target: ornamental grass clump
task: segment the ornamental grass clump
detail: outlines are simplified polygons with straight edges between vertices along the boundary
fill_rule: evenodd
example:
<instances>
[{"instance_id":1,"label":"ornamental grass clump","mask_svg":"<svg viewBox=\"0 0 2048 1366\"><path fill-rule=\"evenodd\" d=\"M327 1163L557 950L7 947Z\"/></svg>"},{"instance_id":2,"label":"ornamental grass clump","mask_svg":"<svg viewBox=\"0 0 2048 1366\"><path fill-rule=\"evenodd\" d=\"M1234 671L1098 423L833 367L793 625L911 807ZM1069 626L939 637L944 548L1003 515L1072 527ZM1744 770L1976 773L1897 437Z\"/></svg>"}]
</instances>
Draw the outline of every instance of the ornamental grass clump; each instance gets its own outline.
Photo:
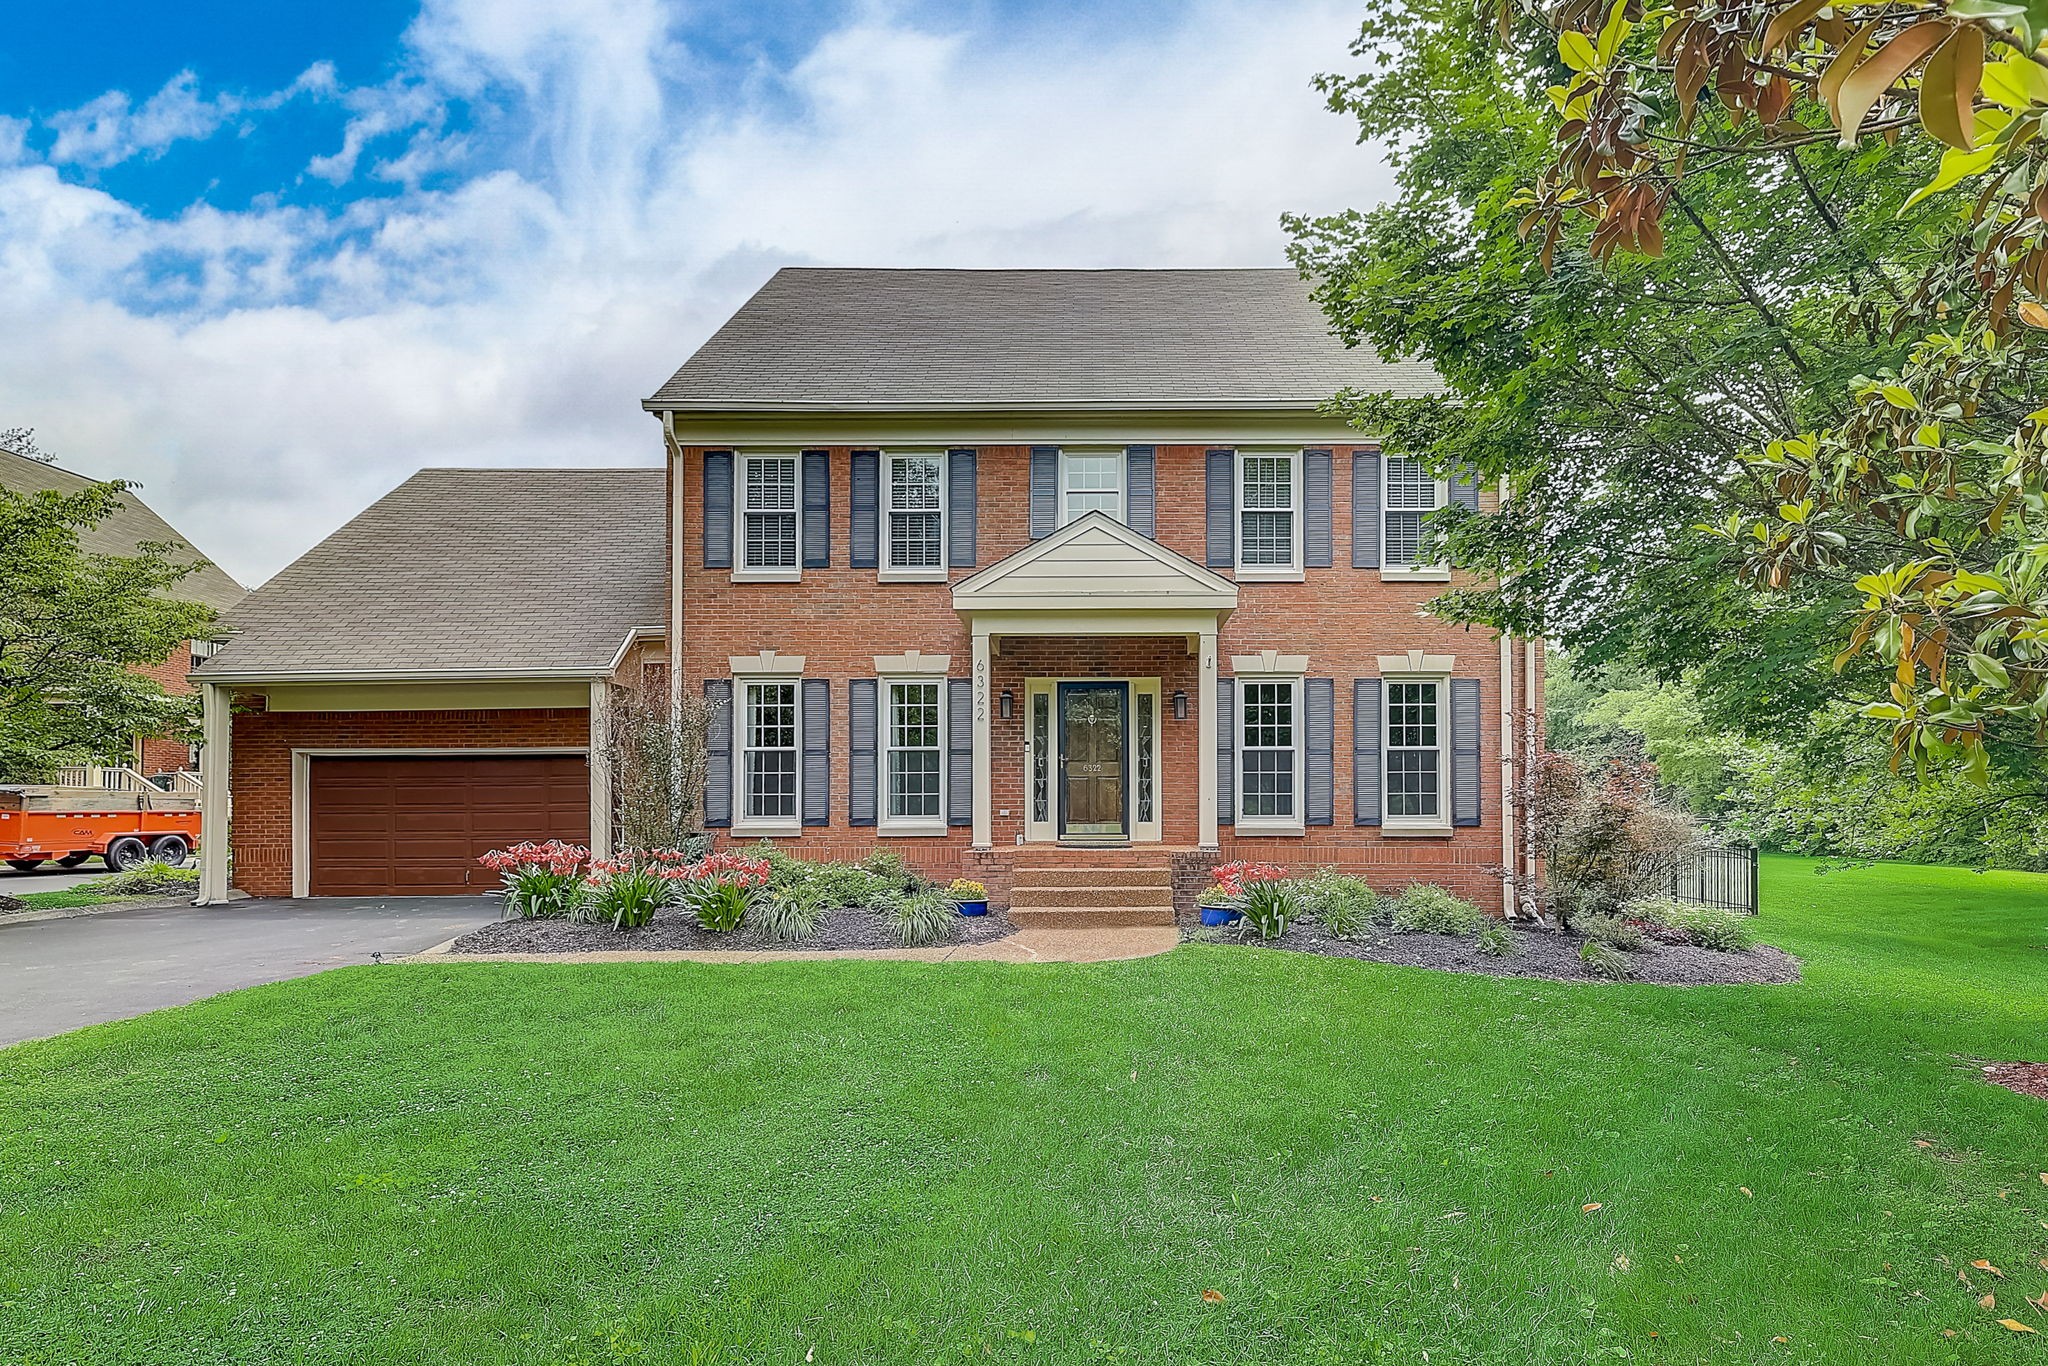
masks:
<instances>
[{"instance_id":1,"label":"ornamental grass clump","mask_svg":"<svg viewBox=\"0 0 2048 1366\"><path fill-rule=\"evenodd\" d=\"M583 874L589 849L551 839L543 844L524 842L486 853L477 862L501 877L506 918L557 918L570 916L587 891Z\"/></svg>"},{"instance_id":2,"label":"ornamental grass clump","mask_svg":"<svg viewBox=\"0 0 2048 1366\"><path fill-rule=\"evenodd\" d=\"M1572 928L1588 940L1625 952L1642 952L1648 947L1648 937L1641 926L1617 915L1583 913L1574 919Z\"/></svg>"},{"instance_id":3,"label":"ornamental grass clump","mask_svg":"<svg viewBox=\"0 0 2048 1366\"><path fill-rule=\"evenodd\" d=\"M799 943L815 934L828 908L823 892L815 885L805 884L777 891L772 885L750 908L743 908L743 916L769 939L781 943Z\"/></svg>"},{"instance_id":4,"label":"ornamental grass clump","mask_svg":"<svg viewBox=\"0 0 2048 1366\"><path fill-rule=\"evenodd\" d=\"M1333 868L1324 868L1294 884L1301 898L1304 914L1337 939L1354 939L1362 935L1380 912L1380 897L1363 879L1340 874Z\"/></svg>"},{"instance_id":5,"label":"ornamental grass clump","mask_svg":"<svg viewBox=\"0 0 2048 1366\"><path fill-rule=\"evenodd\" d=\"M1515 941L1514 934L1502 923L1495 920L1482 927L1476 936L1475 947L1479 952L1489 957L1500 958L1511 956L1519 952L1520 947Z\"/></svg>"},{"instance_id":6,"label":"ornamental grass clump","mask_svg":"<svg viewBox=\"0 0 2048 1366\"><path fill-rule=\"evenodd\" d=\"M1442 887L1429 884L1410 884L1395 900L1391 924L1395 931L1460 936L1476 934L1489 918L1478 907Z\"/></svg>"},{"instance_id":7,"label":"ornamental grass clump","mask_svg":"<svg viewBox=\"0 0 2048 1366\"><path fill-rule=\"evenodd\" d=\"M1590 939L1581 944L1579 955L1582 966L1589 974L1610 980L1622 981L1635 979L1637 972L1625 954L1603 943Z\"/></svg>"},{"instance_id":8,"label":"ornamental grass clump","mask_svg":"<svg viewBox=\"0 0 2048 1366\"><path fill-rule=\"evenodd\" d=\"M904 947L924 947L950 942L955 935L961 922L952 902L943 891L932 887L923 887L895 895L882 913L898 943Z\"/></svg>"},{"instance_id":9,"label":"ornamental grass clump","mask_svg":"<svg viewBox=\"0 0 2048 1366\"><path fill-rule=\"evenodd\" d=\"M1281 937L1302 912L1301 899L1293 883L1282 881L1257 881L1246 886L1242 902L1245 923L1258 931L1261 937L1269 940Z\"/></svg>"},{"instance_id":10,"label":"ornamental grass clump","mask_svg":"<svg viewBox=\"0 0 2048 1366\"><path fill-rule=\"evenodd\" d=\"M1666 932L1679 941L1720 952L1747 952L1753 947L1754 941L1748 917L1742 913L1684 902L1667 896L1641 898L1626 907L1627 915Z\"/></svg>"}]
</instances>

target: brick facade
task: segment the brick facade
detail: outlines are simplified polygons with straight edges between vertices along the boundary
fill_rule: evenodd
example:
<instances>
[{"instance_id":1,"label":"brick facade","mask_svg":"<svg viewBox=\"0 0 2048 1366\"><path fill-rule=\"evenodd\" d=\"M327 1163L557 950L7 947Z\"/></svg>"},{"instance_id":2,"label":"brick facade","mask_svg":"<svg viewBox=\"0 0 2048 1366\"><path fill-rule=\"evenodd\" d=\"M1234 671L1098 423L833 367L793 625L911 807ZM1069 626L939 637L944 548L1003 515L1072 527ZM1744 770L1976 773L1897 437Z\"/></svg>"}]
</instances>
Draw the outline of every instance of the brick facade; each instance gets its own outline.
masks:
<instances>
[{"instance_id":1,"label":"brick facade","mask_svg":"<svg viewBox=\"0 0 2048 1366\"><path fill-rule=\"evenodd\" d=\"M1182 902L1190 901L1208 867L1218 859L1256 858L1303 868L1332 864L1394 890L1415 880L1442 883L1492 909L1499 908L1502 852L1500 641L1493 633L1449 625L1420 614L1423 603L1446 590L1444 583L1383 581L1379 570L1350 568L1350 447L1335 450L1332 568L1307 568L1300 583L1246 582L1220 636L1220 673L1231 676L1230 656L1270 650L1309 657L1307 675L1336 681L1335 822L1299 835L1238 835L1225 824L1218 853L1197 852L1197 664L1182 638L1007 638L992 663L991 698L1010 691L1015 705L1007 721L991 706L992 838L989 851L972 851L969 829L955 825L945 836L893 837L848 822L848 680L876 676L874 657L912 651L951 655L950 677L966 678L971 667L969 630L952 608L948 583L881 583L876 569L849 566L850 447L830 450L831 566L803 569L800 583L734 583L731 570L703 568L702 448L685 448L676 465L686 508L681 523L683 629L677 664L685 690L731 676L728 657L770 650L805 657L804 678L831 681L831 792L829 823L787 841L810 857L850 857L886 845L931 874L978 876L1000 902L1024 834L1025 679L1153 676L1161 680L1162 845L1181 866ZM1378 655L1413 651L1455 656L1454 677L1481 680L1481 823L1443 836L1403 836L1352 823L1352 680L1379 676ZM977 460L977 568L984 568L1031 544L1028 532L1028 447L980 447ZM1204 445L1156 449L1157 542L1200 564L1204 558ZM1189 717L1175 721L1170 700L1177 690L1189 694ZM951 569L954 584L974 570Z\"/></svg>"},{"instance_id":2,"label":"brick facade","mask_svg":"<svg viewBox=\"0 0 2048 1366\"><path fill-rule=\"evenodd\" d=\"M162 736L141 738L138 742L137 767L146 776L189 769L192 765L190 748L185 740ZM135 666L133 671L156 682L168 694L178 697L188 696L194 689L187 676L195 666L190 642L183 644L157 665Z\"/></svg>"}]
</instances>

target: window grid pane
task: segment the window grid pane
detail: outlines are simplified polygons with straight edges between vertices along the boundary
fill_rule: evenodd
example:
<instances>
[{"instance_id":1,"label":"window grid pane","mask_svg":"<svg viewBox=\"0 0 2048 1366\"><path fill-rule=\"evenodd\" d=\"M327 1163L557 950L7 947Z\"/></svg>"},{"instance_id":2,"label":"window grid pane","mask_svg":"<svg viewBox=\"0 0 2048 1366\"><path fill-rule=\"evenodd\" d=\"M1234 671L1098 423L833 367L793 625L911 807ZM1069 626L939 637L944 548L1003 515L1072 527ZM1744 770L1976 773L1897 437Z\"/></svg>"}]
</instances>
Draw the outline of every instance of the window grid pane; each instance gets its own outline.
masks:
<instances>
[{"instance_id":1,"label":"window grid pane","mask_svg":"<svg viewBox=\"0 0 2048 1366\"><path fill-rule=\"evenodd\" d=\"M1438 485L1418 461L1393 456L1386 461L1385 562L1393 567L1417 564L1424 516L1438 507Z\"/></svg>"},{"instance_id":2,"label":"window grid pane","mask_svg":"<svg viewBox=\"0 0 2048 1366\"><path fill-rule=\"evenodd\" d=\"M1112 517L1121 517L1123 457L1113 455L1065 455L1064 460L1065 496L1062 523L1071 522L1091 511L1101 511Z\"/></svg>"},{"instance_id":3,"label":"window grid pane","mask_svg":"<svg viewBox=\"0 0 2048 1366\"><path fill-rule=\"evenodd\" d=\"M1293 460L1290 456L1243 456L1241 470L1240 565L1248 567L1291 567L1294 561Z\"/></svg>"},{"instance_id":4,"label":"window grid pane","mask_svg":"<svg viewBox=\"0 0 2048 1366\"><path fill-rule=\"evenodd\" d=\"M1293 520L1291 512L1253 512L1244 513L1241 563L1250 566L1290 566L1293 561Z\"/></svg>"},{"instance_id":5,"label":"window grid pane","mask_svg":"<svg viewBox=\"0 0 2048 1366\"><path fill-rule=\"evenodd\" d=\"M744 564L750 568L792 568L797 566L798 517L796 510L797 463L795 457L750 458L744 462L745 484L743 499L744 542Z\"/></svg>"},{"instance_id":6,"label":"window grid pane","mask_svg":"<svg viewBox=\"0 0 2048 1366\"><path fill-rule=\"evenodd\" d=\"M1386 513L1386 562L1391 565L1413 565L1419 555L1423 513L1395 510Z\"/></svg>"},{"instance_id":7,"label":"window grid pane","mask_svg":"<svg viewBox=\"0 0 2048 1366\"><path fill-rule=\"evenodd\" d=\"M1291 818L1295 810L1295 686L1288 682L1243 682L1242 691L1240 787L1241 817Z\"/></svg>"},{"instance_id":8,"label":"window grid pane","mask_svg":"<svg viewBox=\"0 0 2048 1366\"><path fill-rule=\"evenodd\" d=\"M747 816L762 818L794 818L797 813L798 772L796 684L792 682L748 684L743 773Z\"/></svg>"},{"instance_id":9,"label":"window grid pane","mask_svg":"<svg viewBox=\"0 0 2048 1366\"><path fill-rule=\"evenodd\" d=\"M894 819L937 818L941 813L941 726L939 685L934 682L889 684L886 717L887 814Z\"/></svg>"},{"instance_id":10,"label":"window grid pane","mask_svg":"<svg viewBox=\"0 0 2048 1366\"><path fill-rule=\"evenodd\" d=\"M942 476L940 460L932 455L890 458L888 563L891 568L936 568L942 566Z\"/></svg>"},{"instance_id":11,"label":"window grid pane","mask_svg":"<svg viewBox=\"0 0 2048 1366\"><path fill-rule=\"evenodd\" d=\"M1387 743L1386 788L1387 811L1390 817L1430 818L1439 817L1442 755L1439 739L1440 687L1435 682L1390 682L1387 689Z\"/></svg>"}]
</instances>

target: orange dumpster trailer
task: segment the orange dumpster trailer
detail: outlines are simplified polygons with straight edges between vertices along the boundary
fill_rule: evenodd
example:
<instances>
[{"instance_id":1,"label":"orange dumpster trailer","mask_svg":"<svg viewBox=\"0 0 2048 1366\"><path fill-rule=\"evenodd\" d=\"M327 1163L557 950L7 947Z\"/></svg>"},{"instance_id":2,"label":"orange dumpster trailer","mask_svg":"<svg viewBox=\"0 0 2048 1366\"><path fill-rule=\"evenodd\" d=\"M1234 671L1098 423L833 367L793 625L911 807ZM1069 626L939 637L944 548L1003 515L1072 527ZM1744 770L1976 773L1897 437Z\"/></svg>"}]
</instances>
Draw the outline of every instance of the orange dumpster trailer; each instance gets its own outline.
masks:
<instances>
[{"instance_id":1,"label":"orange dumpster trailer","mask_svg":"<svg viewBox=\"0 0 2048 1366\"><path fill-rule=\"evenodd\" d=\"M87 791L39 786L0 786L0 863L27 872L50 860L69 868L99 856L111 870L124 871L154 860L176 865L184 862L199 844L200 816L195 798Z\"/></svg>"}]
</instances>

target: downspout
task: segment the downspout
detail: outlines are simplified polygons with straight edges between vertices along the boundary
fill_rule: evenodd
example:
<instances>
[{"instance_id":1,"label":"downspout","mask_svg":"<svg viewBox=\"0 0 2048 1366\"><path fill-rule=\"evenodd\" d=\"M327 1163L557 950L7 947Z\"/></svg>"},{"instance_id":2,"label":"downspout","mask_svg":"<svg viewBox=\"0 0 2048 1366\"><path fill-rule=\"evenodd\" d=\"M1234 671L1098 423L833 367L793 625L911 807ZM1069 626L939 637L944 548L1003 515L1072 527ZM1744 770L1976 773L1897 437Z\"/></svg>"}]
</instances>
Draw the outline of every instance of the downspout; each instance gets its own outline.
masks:
<instances>
[{"instance_id":1,"label":"downspout","mask_svg":"<svg viewBox=\"0 0 2048 1366\"><path fill-rule=\"evenodd\" d=\"M680 508L683 492L683 476L680 446L675 435L672 411L664 410L661 415L669 477L669 498L666 512L671 563L669 583L670 606L668 627L669 687L672 713L680 712L683 694L682 660L683 642L684 557L682 547Z\"/></svg>"},{"instance_id":2,"label":"downspout","mask_svg":"<svg viewBox=\"0 0 2048 1366\"><path fill-rule=\"evenodd\" d=\"M1537 733L1539 700L1536 690L1537 667L1539 643L1534 637L1524 640L1523 686L1524 704L1523 713L1523 739L1527 771L1534 776L1540 758ZM1537 875L1538 860L1533 819L1523 821L1523 868L1525 876L1533 880Z\"/></svg>"},{"instance_id":3,"label":"downspout","mask_svg":"<svg viewBox=\"0 0 2048 1366\"><path fill-rule=\"evenodd\" d=\"M1516 919L1517 835L1515 736L1513 701L1514 676L1514 654L1511 636L1504 634L1500 637L1500 704L1502 784L1501 789L1503 889L1503 917L1509 920Z\"/></svg>"}]
</instances>

